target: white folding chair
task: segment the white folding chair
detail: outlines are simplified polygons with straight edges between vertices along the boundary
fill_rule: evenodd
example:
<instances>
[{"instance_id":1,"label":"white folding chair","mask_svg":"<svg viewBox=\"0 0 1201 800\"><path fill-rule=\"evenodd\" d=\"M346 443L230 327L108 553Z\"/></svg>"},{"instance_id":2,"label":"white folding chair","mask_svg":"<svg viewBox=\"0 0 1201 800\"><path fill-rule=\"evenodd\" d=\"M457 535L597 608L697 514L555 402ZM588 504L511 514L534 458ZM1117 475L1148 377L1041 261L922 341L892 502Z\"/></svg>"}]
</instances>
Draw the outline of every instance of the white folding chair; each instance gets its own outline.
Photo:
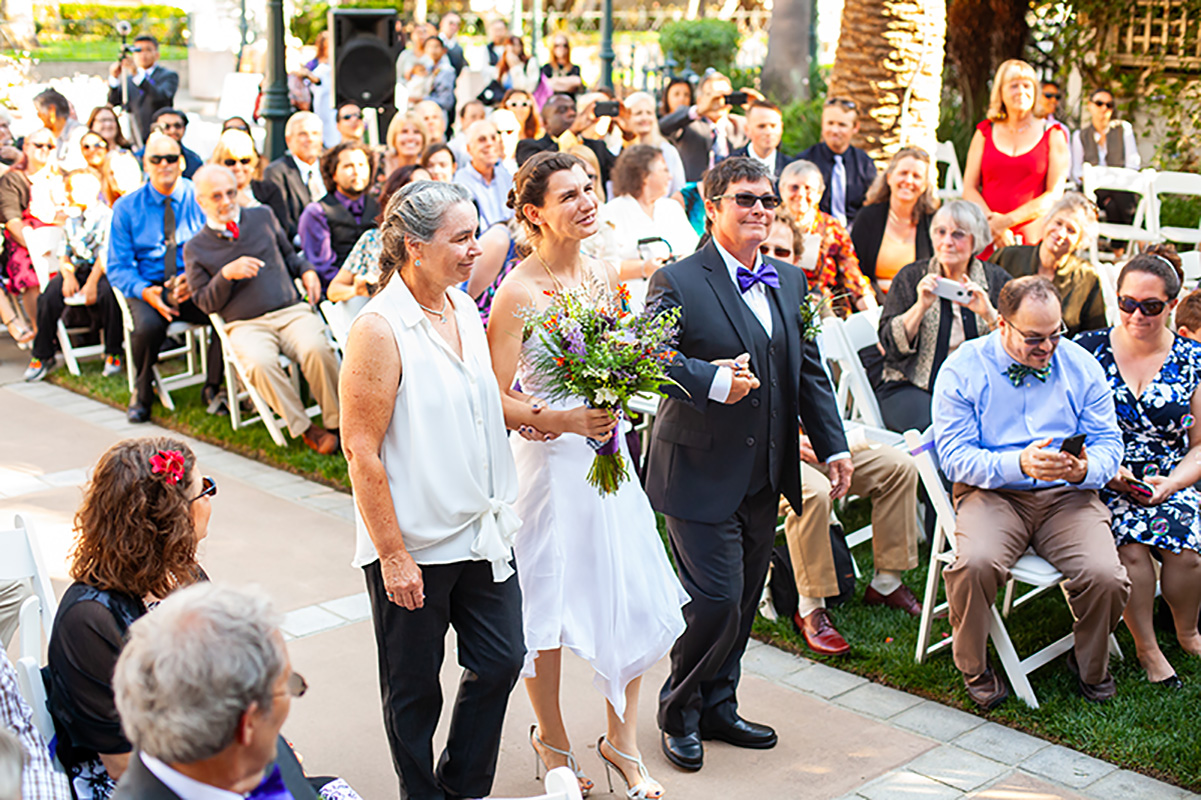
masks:
<instances>
[{"instance_id":1,"label":"white folding chair","mask_svg":"<svg viewBox=\"0 0 1201 800\"><path fill-rule=\"evenodd\" d=\"M218 313L210 313L210 319L214 332L220 339L225 366L225 376L231 426L234 430L258 422L262 422L275 444L285 448L288 444L283 432L286 428L286 423L278 417L270 406L249 380L249 371L241 362L230 341L224 320ZM288 373L298 397L300 393L300 368L281 353L278 360ZM243 417L240 402L248 398L256 412L255 416ZM308 416L313 417L321 413L320 406L315 404L305 409Z\"/></svg>"},{"instance_id":2,"label":"white folding chair","mask_svg":"<svg viewBox=\"0 0 1201 800\"><path fill-rule=\"evenodd\" d=\"M1139 171L1118 167L1096 166L1087 163L1083 167L1082 186L1084 194L1096 204L1098 190L1131 192L1140 196L1134 219L1128 224L1101 222L1098 226L1098 235L1115 240L1128 240L1133 243L1153 241L1155 237L1154 208L1151 190L1151 184L1156 172L1150 169ZM1090 247L1093 264L1099 263L1099 254L1096 242Z\"/></svg>"},{"instance_id":3,"label":"white folding chair","mask_svg":"<svg viewBox=\"0 0 1201 800\"><path fill-rule=\"evenodd\" d=\"M1179 253L1182 262L1184 291L1187 292L1196 289L1201 283L1201 250L1192 250Z\"/></svg>"},{"instance_id":4,"label":"white folding chair","mask_svg":"<svg viewBox=\"0 0 1201 800\"><path fill-rule=\"evenodd\" d=\"M1195 173L1162 171L1153 173L1150 184L1151 207L1153 211L1150 221L1153 240L1159 242L1166 241L1196 245L1201 243L1201 218L1197 225L1192 227L1164 226L1161 219L1162 203L1160 196L1164 194L1182 196L1201 197L1201 176Z\"/></svg>"},{"instance_id":5,"label":"white folding chair","mask_svg":"<svg viewBox=\"0 0 1201 800\"><path fill-rule=\"evenodd\" d=\"M153 369L155 389L164 407L174 411L175 406L169 390L205 383L207 376L207 332L205 326L182 321L169 323L167 330L167 338L182 340L182 344L178 347L160 351L158 358L159 365L166 360L182 357L186 358L185 370L163 378L158 363ZM124 349L128 387L132 396L135 391L136 368L133 359L131 338L134 328L134 322L126 298L116 287L111 287L122 315L124 334Z\"/></svg>"},{"instance_id":6,"label":"white folding chair","mask_svg":"<svg viewBox=\"0 0 1201 800\"><path fill-rule=\"evenodd\" d=\"M0 531L0 580L32 580L33 595L22 604L19 622L21 634L21 655L40 655L40 638L37 634L37 614L29 611L31 607L40 612L42 629L48 642L57 608L57 602L32 525L24 515L18 514L14 518L14 528ZM37 606L30 606L32 600Z\"/></svg>"},{"instance_id":7,"label":"white folding chair","mask_svg":"<svg viewBox=\"0 0 1201 800\"><path fill-rule=\"evenodd\" d=\"M30 656L21 656L14 665L17 672L18 688L32 712L31 720L34 726L45 741L49 742L55 735L54 725L47 706L47 695L38 660ZM58 759L54 757L53 762L56 771L63 771Z\"/></svg>"},{"instance_id":8,"label":"white folding chair","mask_svg":"<svg viewBox=\"0 0 1201 800\"><path fill-rule=\"evenodd\" d=\"M958 157L952 142L946 141L936 143L934 155L935 165L942 164L947 165L942 185L937 191L938 198L945 200L962 198L963 192L963 176Z\"/></svg>"},{"instance_id":9,"label":"white folding chair","mask_svg":"<svg viewBox=\"0 0 1201 800\"><path fill-rule=\"evenodd\" d=\"M582 795L575 774L567 767L557 767L547 772L543 780L545 793L534 797L514 799L517 800L582 800ZM490 798L487 800L500 800L500 798Z\"/></svg>"},{"instance_id":10,"label":"white folding chair","mask_svg":"<svg viewBox=\"0 0 1201 800\"><path fill-rule=\"evenodd\" d=\"M318 308L329 330L339 355L344 355L346 344L351 326L358 313L366 303L369 298L361 297L354 297L335 303L325 299L319 303Z\"/></svg>"},{"instance_id":11,"label":"white folding chair","mask_svg":"<svg viewBox=\"0 0 1201 800\"><path fill-rule=\"evenodd\" d=\"M39 228L26 227L24 232L32 266L38 279L40 291L46 291L52 276L60 271L59 258L63 250L65 234L58 226L44 226ZM104 343L74 346L71 337L91 333L91 327L68 328L61 317L56 322L56 334L65 363L71 375L80 375L79 361L90 358L103 357L105 349Z\"/></svg>"},{"instance_id":12,"label":"white folding chair","mask_svg":"<svg viewBox=\"0 0 1201 800\"><path fill-rule=\"evenodd\" d=\"M1059 586L1068 600L1065 577L1042 557L1028 549L1012 566L1001 610L992 605L989 634L1006 675L1016 695L1032 708L1038 708L1039 704L1027 676L1072 648L1075 636L1071 632L1025 658L1019 655L1004 623L1012 610L1023 605L1049 589ZM954 637L948 636L930 644L932 624L936 615L948 610L949 602L936 603L942 570L956 560L955 513L939 472L933 438L933 427L924 432L906 431L905 440L918 465L920 479L935 509L936 522L915 656L917 663L923 663L926 657L950 645ZM1111 634L1109 638L1110 654L1122 657L1116 638ZM1015 599L1014 592L1017 582L1034 588Z\"/></svg>"},{"instance_id":13,"label":"white folding chair","mask_svg":"<svg viewBox=\"0 0 1201 800\"><path fill-rule=\"evenodd\" d=\"M839 410L847 420L861 423L880 432L885 438L876 440L891 444L899 444L903 438L897 434L886 431L876 396L859 355L861 349L878 344L877 329L882 309L875 308L853 314L845 320L830 318L823 320L819 343L823 358L838 364L839 377L835 387Z\"/></svg>"}]
</instances>

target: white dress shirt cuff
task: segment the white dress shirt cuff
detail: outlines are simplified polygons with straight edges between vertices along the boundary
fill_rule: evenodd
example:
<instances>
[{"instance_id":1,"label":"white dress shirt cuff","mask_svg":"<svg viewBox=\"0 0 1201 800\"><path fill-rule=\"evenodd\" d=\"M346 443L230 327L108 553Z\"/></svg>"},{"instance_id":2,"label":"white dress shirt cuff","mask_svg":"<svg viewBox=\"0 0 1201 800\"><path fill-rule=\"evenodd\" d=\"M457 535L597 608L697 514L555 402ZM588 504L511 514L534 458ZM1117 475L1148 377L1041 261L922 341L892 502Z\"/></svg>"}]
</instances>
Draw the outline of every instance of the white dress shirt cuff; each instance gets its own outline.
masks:
<instances>
[{"instance_id":1,"label":"white dress shirt cuff","mask_svg":"<svg viewBox=\"0 0 1201 800\"><path fill-rule=\"evenodd\" d=\"M113 88L119 88L120 84L119 80L110 76L108 79L108 85Z\"/></svg>"},{"instance_id":2,"label":"white dress shirt cuff","mask_svg":"<svg viewBox=\"0 0 1201 800\"><path fill-rule=\"evenodd\" d=\"M708 393L709 400L716 402L723 403L727 400L732 385L733 371L730 367L719 367L715 374Z\"/></svg>"},{"instance_id":3,"label":"white dress shirt cuff","mask_svg":"<svg viewBox=\"0 0 1201 800\"><path fill-rule=\"evenodd\" d=\"M1001 454L1000 464L1001 470L1005 483L1011 485L1031 480L1030 476L1025 474L1020 464L1021 450L1016 450Z\"/></svg>"},{"instance_id":4,"label":"white dress shirt cuff","mask_svg":"<svg viewBox=\"0 0 1201 800\"><path fill-rule=\"evenodd\" d=\"M848 459L852 456L848 451L842 451L831 455L826 460L825 464L830 464L836 461Z\"/></svg>"}]
</instances>

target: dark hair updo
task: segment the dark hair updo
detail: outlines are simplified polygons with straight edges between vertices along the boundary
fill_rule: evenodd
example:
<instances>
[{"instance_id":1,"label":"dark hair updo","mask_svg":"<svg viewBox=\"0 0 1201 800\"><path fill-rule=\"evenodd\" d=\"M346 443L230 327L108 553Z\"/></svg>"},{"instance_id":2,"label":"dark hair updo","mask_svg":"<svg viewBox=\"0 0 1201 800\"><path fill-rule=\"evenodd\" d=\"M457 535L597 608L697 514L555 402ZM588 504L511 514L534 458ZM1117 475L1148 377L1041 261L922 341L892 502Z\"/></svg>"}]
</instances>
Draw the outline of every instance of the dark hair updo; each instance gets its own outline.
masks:
<instances>
[{"instance_id":1,"label":"dark hair updo","mask_svg":"<svg viewBox=\"0 0 1201 800\"><path fill-rule=\"evenodd\" d=\"M513 209L515 218L524 226L531 239L536 239L540 234L540 229L525 216L523 209L527 205L538 207L544 206L550 178L554 174L561 171L569 171L578 166L586 171L586 165L582 159L572 154L560 152L542 152L528 159L517 172L507 200L508 207Z\"/></svg>"},{"instance_id":2,"label":"dark hair updo","mask_svg":"<svg viewBox=\"0 0 1201 800\"><path fill-rule=\"evenodd\" d=\"M1117 291L1120 293L1124 280L1130 272L1140 272L1160 278L1163 283L1168 300L1176 299L1182 287L1184 274L1181 260L1174 246L1170 242L1148 246L1144 252L1131 258L1122 268L1117 279Z\"/></svg>"}]
</instances>

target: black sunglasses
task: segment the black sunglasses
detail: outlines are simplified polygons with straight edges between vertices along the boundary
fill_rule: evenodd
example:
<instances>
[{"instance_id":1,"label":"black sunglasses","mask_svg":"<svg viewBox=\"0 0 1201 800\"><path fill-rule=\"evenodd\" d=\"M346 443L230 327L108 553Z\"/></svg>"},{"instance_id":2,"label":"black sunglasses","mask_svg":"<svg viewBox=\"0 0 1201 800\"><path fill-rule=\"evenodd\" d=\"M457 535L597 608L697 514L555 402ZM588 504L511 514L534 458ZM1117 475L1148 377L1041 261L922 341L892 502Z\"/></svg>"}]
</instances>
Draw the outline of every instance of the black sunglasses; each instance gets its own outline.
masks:
<instances>
[{"instance_id":1,"label":"black sunglasses","mask_svg":"<svg viewBox=\"0 0 1201 800\"><path fill-rule=\"evenodd\" d=\"M250 157L245 157L240 159L226 158L223 162L226 167L232 167L237 164L247 165L251 164L253 159Z\"/></svg>"},{"instance_id":2,"label":"black sunglasses","mask_svg":"<svg viewBox=\"0 0 1201 800\"><path fill-rule=\"evenodd\" d=\"M1046 342L1051 344L1052 346L1057 345L1062 336L1066 334L1068 330L1065 323L1061 322L1060 326L1056 333L1049 335L1033 335L1018 328L1010 322L1006 320L1010 327L1021 336L1026 346L1033 347L1040 346Z\"/></svg>"},{"instance_id":3,"label":"black sunglasses","mask_svg":"<svg viewBox=\"0 0 1201 800\"><path fill-rule=\"evenodd\" d=\"M52 150L56 147L54 143L37 143L31 142L30 145L33 148L39 150Z\"/></svg>"},{"instance_id":4,"label":"black sunglasses","mask_svg":"<svg viewBox=\"0 0 1201 800\"><path fill-rule=\"evenodd\" d=\"M1123 313L1132 314L1137 310L1141 310L1144 316L1153 317L1160 315L1164 310L1167 305L1167 301L1152 298L1152 299L1137 300L1128 296L1119 296L1117 302L1119 308Z\"/></svg>"},{"instance_id":5,"label":"black sunglasses","mask_svg":"<svg viewBox=\"0 0 1201 800\"><path fill-rule=\"evenodd\" d=\"M716 200L727 198L733 199L737 205L743 208L753 208L757 202L761 203L765 210L773 210L781 204L781 199L777 196L773 194L758 195L748 192L740 192L733 195L719 195L711 199Z\"/></svg>"},{"instance_id":6,"label":"black sunglasses","mask_svg":"<svg viewBox=\"0 0 1201 800\"><path fill-rule=\"evenodd\" d=\"M857 107L855 101L843 98L833 97L827 99L825 103L826 106L838 105L848 110L856 111Z\"/></svg>"},{"instance_id":7,"label":"black sunglasses","mask_svg":"<svg viewBox=\"0 0 1201 800\"><path fill-rule=\"evenodd\" d=\"M107 150L107 143L81 143L81 149L86 150L102 149Z\"/></svg>"},{"instance_id":8,"label":"black sunglasses","mask_svg":"<svg viewBox=\"0 0 1201 800\"><path fill-rule=\"evenodd\" d=\"M345 121L362 119L364 116L360 113L352 113L348 114L339 115L339 119Z\"/></svg>"},{"instance_id":9,"label":"black sunglasses","mask_svg":"<svg viewBox=\"0 0 1201 800\"><path fill-rule=\"evenodd\" d=\"M760 253L764 255L772 255L777 258L782 260L791 261L793 257L793 250L786 248L777 246L773 247L764 244L760 246Z\"/></svg>"},{"instance_id":10,"label":"black sunglasses","mask_svg":"<svg viewBox=\"0 0 1201 800\"><path fill-rule=\"evenodd\" d=\"M1044 98L1057 100L1061 98L1060 94L1056 92L1044 92L1043 94Z\"/></svg>"},{"instance_id":11,"label":"black sunglasses","mask_svg":"<svg viewBox=\"0 0 1201 800\"><path fill-rule=\"evenodd\" d=\"M168 154L164 155L152 155L148 156L149 163L157 165L162 163L175 164L180 160L181 156L177 154Z\"/></svg>"},{"instance_id":12,"label":"black sunglasses","mask_svg":"<svg viewBox=\"0 0 1201 800\"><path fill-rule=\"evenodd\" d=\"M208 476L202 476L202 491L194 498L189 502L195 502L205 497L214 497L217 493L217 485L214 479Z\"/></svg>"},{"instance_id":13,"label":"black sunglasses","mask_svg":"<svg viewBox=\"0 0 1201 800\"><path fill-rule=\"evenodd\" d=\"M186 126L182 123L163 123L161 122L156 125L163 130L184 130Z\"/></svg>"},{"instance_id":14,"label":"black sunglasses","mask_svg":"<svg viewBox=\"0 0 1201 800\"><path fill-rule=\"evenodd\" d=\"M1096 106L1106 108L1113 109L1115 106L1114 102L1110 101L1106 101L1092 100L1091 103Z\"/></svg>"}]
</instances>

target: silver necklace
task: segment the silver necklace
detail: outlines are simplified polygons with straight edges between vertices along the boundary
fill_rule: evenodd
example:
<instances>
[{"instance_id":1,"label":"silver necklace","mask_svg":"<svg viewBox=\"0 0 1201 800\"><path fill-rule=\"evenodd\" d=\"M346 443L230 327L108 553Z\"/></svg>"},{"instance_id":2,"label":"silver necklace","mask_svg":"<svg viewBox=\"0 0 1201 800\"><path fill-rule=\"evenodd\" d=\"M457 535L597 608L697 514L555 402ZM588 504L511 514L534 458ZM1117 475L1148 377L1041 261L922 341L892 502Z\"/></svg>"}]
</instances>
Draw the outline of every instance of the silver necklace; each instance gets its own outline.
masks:
<instances>
[{"instance_id":1,"label":"silver necklace","mask_svg":"<svg viewBox=\"0 0 1201 800\"><path fill-rule=\"evenodd\" d=\"M423 305L418 302L419 307L429 314L437 316L440 324L446 324L446 314L449 301L448 297L444 294L443 299L444 301L441 310L432 309Z\"/></svg>"}]
</instances>

